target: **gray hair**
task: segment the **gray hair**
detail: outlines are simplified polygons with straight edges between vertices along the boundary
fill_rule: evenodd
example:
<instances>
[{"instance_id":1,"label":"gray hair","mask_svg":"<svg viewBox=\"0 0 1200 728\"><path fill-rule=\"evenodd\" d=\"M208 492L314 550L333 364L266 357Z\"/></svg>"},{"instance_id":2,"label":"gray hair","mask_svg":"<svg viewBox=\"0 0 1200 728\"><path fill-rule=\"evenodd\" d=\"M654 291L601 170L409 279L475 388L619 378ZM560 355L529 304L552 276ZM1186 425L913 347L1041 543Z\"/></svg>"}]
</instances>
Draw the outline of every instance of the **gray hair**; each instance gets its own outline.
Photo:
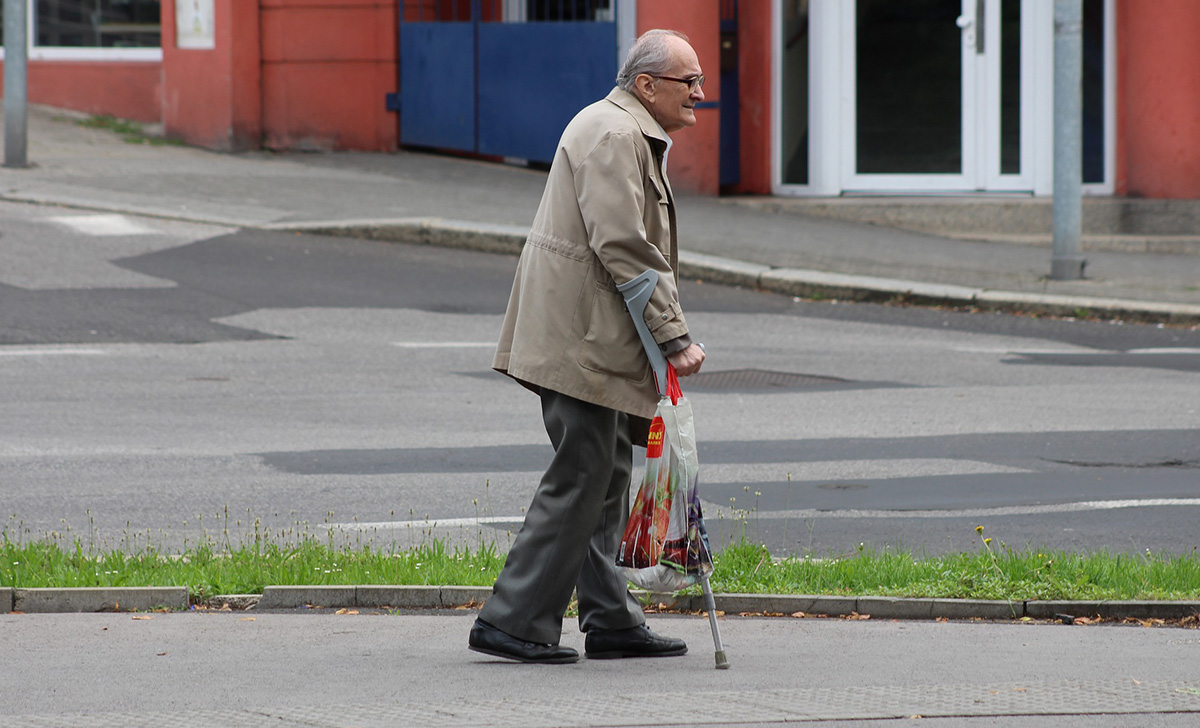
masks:
<instances>
[{"instance_id":1,"label":"gray hair","mask_svg":"<svg viewBox=\"0 0 1200 728\"><path fill-rule=\"evenodd\" d=\"M622 90L633 92L635 78L641 74L656 76L666 73L670 68L673 59L671 46L667 39L672 36L688 41L688 37L678 31L659 29L654 29L646 32L639 37L630 49L615 82Z\"/></svg>"}]
</instances>

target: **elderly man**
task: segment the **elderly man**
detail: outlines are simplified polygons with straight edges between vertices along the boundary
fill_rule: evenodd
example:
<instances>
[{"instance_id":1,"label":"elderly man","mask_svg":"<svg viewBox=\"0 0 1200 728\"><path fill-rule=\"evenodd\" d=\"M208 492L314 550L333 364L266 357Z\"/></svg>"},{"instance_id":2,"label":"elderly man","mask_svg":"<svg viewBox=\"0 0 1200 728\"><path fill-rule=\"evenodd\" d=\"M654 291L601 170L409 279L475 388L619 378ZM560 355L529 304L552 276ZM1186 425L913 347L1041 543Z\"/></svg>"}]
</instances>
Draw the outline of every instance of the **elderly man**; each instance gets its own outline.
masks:
<instances>
[{"instance_id":1,"label":"elderly man","mask_svg":"<svg viewBox=\"0 0 1200 728\"><path fill-rule=\"evenodd\" d=\"M695 124L694 105L704 99L702 66L685 36L671 31L653 30L638 39L625 60L616 87L606 98L583 109L567 126L560 141L537 214L520 259L493 367L540 394L544 422L555 452L493 590L468 638L471 650L524 662L565 663L580 659L576 650L559 645L564 613L575 589L586 654L590 659L683 655L686 643L652 633L614 558L627 520L633 444L643 445L658 398L648 361L616 286L652 268L660 280L645 311L645 320L663 352L682 377L699 371L706 354L692 341L677 296L675 206L665 172L671 143L668 134Z\"/></svg>"}]
</instances>

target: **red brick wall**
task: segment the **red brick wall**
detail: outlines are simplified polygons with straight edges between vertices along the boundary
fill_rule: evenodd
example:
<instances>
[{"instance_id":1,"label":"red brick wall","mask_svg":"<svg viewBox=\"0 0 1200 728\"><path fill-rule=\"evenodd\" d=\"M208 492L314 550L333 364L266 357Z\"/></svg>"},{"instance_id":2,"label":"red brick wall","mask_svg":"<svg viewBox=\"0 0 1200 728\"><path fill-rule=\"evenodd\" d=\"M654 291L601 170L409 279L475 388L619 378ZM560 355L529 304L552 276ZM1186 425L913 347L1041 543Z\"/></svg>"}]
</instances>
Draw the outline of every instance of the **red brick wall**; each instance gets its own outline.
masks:
<instances>
[{"instance_id":1,"label":"red brick wall","mask_svg":"<svg viewBox=\"0 0 1200 728\"><path fill-rule=\"evenodd\" d=\"M99 115L107 115L148 123L159 123L161 117L162 63L155 61L31 61L27 61L27 98L30 103L45 105ZM0 60L0 96L3 92L3 62Z\"/></svg>"},{"instance_id":2,"label":"red brick wall","mask_svg":"<svg viewBox=\"0 0 1200 728\"><path fill-rule=\"evenodd\" d=\"M397 148L398 124L397 114L386 110L385 96L398 90L398 0L260 0L262 29L263 126L265 146L276 148L345 149L389 151Z\"/></svg>"},{"instance_id":3,"label":"red brick wall","mask_svg":"<svg viewBox=\"0 0 1200 728\"><path fill-rule=\"evenodd\" d=\"M259 0L214 0L214 22L215 48L207 50L177 48L174 2L162 3L163 85L163 121L167 135L182 139L188 143L219 150L235 150L259 147L262 139L262 97L259 18Z\"/></svg>"},{"instance_id":4,"label":"red brick wall","mask_svg":"<svg viewBox=\"0 0 1200 728\"><path fill-rule=\"evenodd\" d=\"M1200 198L1200 31L1200 3L1195 0L1120 0L1117 9L1118 79L1117 99L1118 113L1117 193L1131 196L1157 198Z\"/></svg>"}]
</instances>

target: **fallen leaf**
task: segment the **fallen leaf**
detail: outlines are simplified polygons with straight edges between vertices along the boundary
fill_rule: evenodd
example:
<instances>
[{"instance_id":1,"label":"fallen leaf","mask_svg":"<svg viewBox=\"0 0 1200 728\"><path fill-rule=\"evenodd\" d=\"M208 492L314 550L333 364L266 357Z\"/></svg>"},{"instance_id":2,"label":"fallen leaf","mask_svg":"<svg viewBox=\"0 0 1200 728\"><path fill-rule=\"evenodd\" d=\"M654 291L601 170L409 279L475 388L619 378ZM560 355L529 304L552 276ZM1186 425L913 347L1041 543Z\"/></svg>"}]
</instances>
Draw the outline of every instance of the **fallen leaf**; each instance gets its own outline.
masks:
<instances>
[{"instance_id":1,"label":"fallen leaf","mask_svg":"<svg viewBox=\"0 0 1200 728\"><path fill-rule=\"evenodd\" d=\"M169 654L168 653L164 651L165 652L160 652L156 653L156 656L166 656Z\"/></svg>"},{"instance_id":2,"label":"fallen leaf","mask_svg":"<svg viewBox=\"0 0 1200 728\"><path fill-rule=\"evenodd\" d=\"M336 611L335 614L340 615L356 615L360 613L356 610L351 610L343 608Z\"/></svg>"},{"instance_id":3,"label":"fallen leaf","mask_svg":"<svg viewBox=\"0 0 1200 728\"><path fill-rule=\"evenodd\" d=\"M256 617L244 617L239 620L240 621L256 621Z\"/></svg>"},{"instance_id":4,"label":"fallen leaf","mask_svg":"<svg viewBox=\"0 0 1200 728\"><path fill-rule=\"evenodd\" d=\"M799 611L794 613L791 616L794 618L803 618L807 615L803 612Z\"/></svg>"},{"instance_id":5,"label":"fallen leaf","mask_svg":"<svg viewBox=\"0 0 1200 728\"><path fill-rule=\"evenodd\" d=\"M148 615L136 615L131 617L132 620L153 620L155 617Z\"/></svg>"}]
</instances>

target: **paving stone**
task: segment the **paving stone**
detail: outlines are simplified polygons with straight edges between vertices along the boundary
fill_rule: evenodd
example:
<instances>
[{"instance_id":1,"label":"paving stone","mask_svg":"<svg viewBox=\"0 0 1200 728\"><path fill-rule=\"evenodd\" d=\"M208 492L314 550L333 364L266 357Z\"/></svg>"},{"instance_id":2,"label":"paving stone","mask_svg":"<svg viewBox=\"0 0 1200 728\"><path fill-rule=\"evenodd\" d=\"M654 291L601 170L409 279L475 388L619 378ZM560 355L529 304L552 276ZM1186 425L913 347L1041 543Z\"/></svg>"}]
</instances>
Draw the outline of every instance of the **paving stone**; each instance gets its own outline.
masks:
<instances>
[{"instance_id":1,"label":"paving stone","mask_svg":"<svg viewBox=\"0 0 1200 728\"><path fill-rule=\"evenodd\" d=\"M356 586L269 586L264 588L264 593L256 608L260 610L275 609L296 609L308 606L325 608L356 607Z\"/></svg>"},{"instance_id":2,"label":"paving stone","mask_svg":"<svg viewBox=\"0 0 1200 728\"><path fill-rule=\"evenodd\" d=\"M931 619L933 612L933 599L927 599L889 597L859 597L857 601L857 613L881 619Z\"/></svg>"},{"instance_id":3,"label":"paving stone","mask_svg":"<svg viewBox=\"0 0 1200 728\"><path fill-rule=\"evenodd\" d=\"M442 606L441 587L420 585L406 586L382 585L366 585L357 587L356 606L379 608L384 607L407 608L436 608Z\"/></svg>"},{"instance_id":4,"label":"paving stone","mask_svg":"<svg viewBox=\"0 0 1200 728\"><path fill-rule=\"evenodd\" d=\"M1152 715L1200 715L1200 690L1195 682L1122 681L1015 682L994 684L939 685L895 685L727 691L704 690L596 695L554 695L523 701L483 696L446 702L382 702L374 704L299 705L231 710L104 713L8 716L9 724L42 728L93 728L157 726L249 726L269 724L285 727L332 728L339 726L422 726L428 728L468 728L475 726L546 728L597 726L632 728L654 724L653 717L647 718L647 705L669 717L673 725L708 726L797 723L811 721L900 721L915 717L952 719L957 726L967 717L988 718L1038 716L1095 716L1097 726L1117 723L1113 716L1139 716L1139 725L1153 723Z\"/></svg>"},{"instance_id":5,"label":"paving stone","mask_svg":"<svg viewBox=\"0 0 1200 728\"><path fill-rule=\"evenodd\" d=\"M1023 601L1012 602L1005 600L936 599L932 599L932 606L930 616L934 618L961 619L1019 619L1025 615L1025 605Z\"/></svg>"},{"instance_id":6,"label":"paving stone","mask_svg":"<svg viewBox=\"0 0 1200 728\"><path fill-rule=\"evenodd\" d=\"M1026 601L1026 615L1037 619L1052 619L1059 615L1069 615L1073 617L1098 617L1116 619L1132 618L1145 619L1178 619L1200 613L1200 602L1192 601L1054 601Z\"/></svg>"},{"instance_id":7,"label":"paving stone","mask_svg":"<svg viewBox=\"0 0 1200 728\"><path fill-rule=\"evenodd\" d=\"M440 589L440 601L442 607L456 607L472 605L476 607L482 606L491 595L492 587L450 586L445 586Z\"/></svg>"},{"instance_id":8,"label":"paving stone","mask_svg":"<svg viewBox=\"0 0 1200 728\"><path fill-rule=\"evenodd\" d=\"M7 613L12 611L15 599L14 589L10 587L0 587L0 613Z\"/></svg>"},{"instance_id":9,"label":"paving stone","mask_svg":"<svg viewBox=\"0 0 1200 728\"><path fill-rule=\"evenodd\" d=\"M857 600L853 598L815 596L809 595L733 594L720 594L714 596L718 608L728 613L759 612L791 614L802 612L806 614L839 616L848 615L857 610Z\"/></svg>"}]
</instances>

